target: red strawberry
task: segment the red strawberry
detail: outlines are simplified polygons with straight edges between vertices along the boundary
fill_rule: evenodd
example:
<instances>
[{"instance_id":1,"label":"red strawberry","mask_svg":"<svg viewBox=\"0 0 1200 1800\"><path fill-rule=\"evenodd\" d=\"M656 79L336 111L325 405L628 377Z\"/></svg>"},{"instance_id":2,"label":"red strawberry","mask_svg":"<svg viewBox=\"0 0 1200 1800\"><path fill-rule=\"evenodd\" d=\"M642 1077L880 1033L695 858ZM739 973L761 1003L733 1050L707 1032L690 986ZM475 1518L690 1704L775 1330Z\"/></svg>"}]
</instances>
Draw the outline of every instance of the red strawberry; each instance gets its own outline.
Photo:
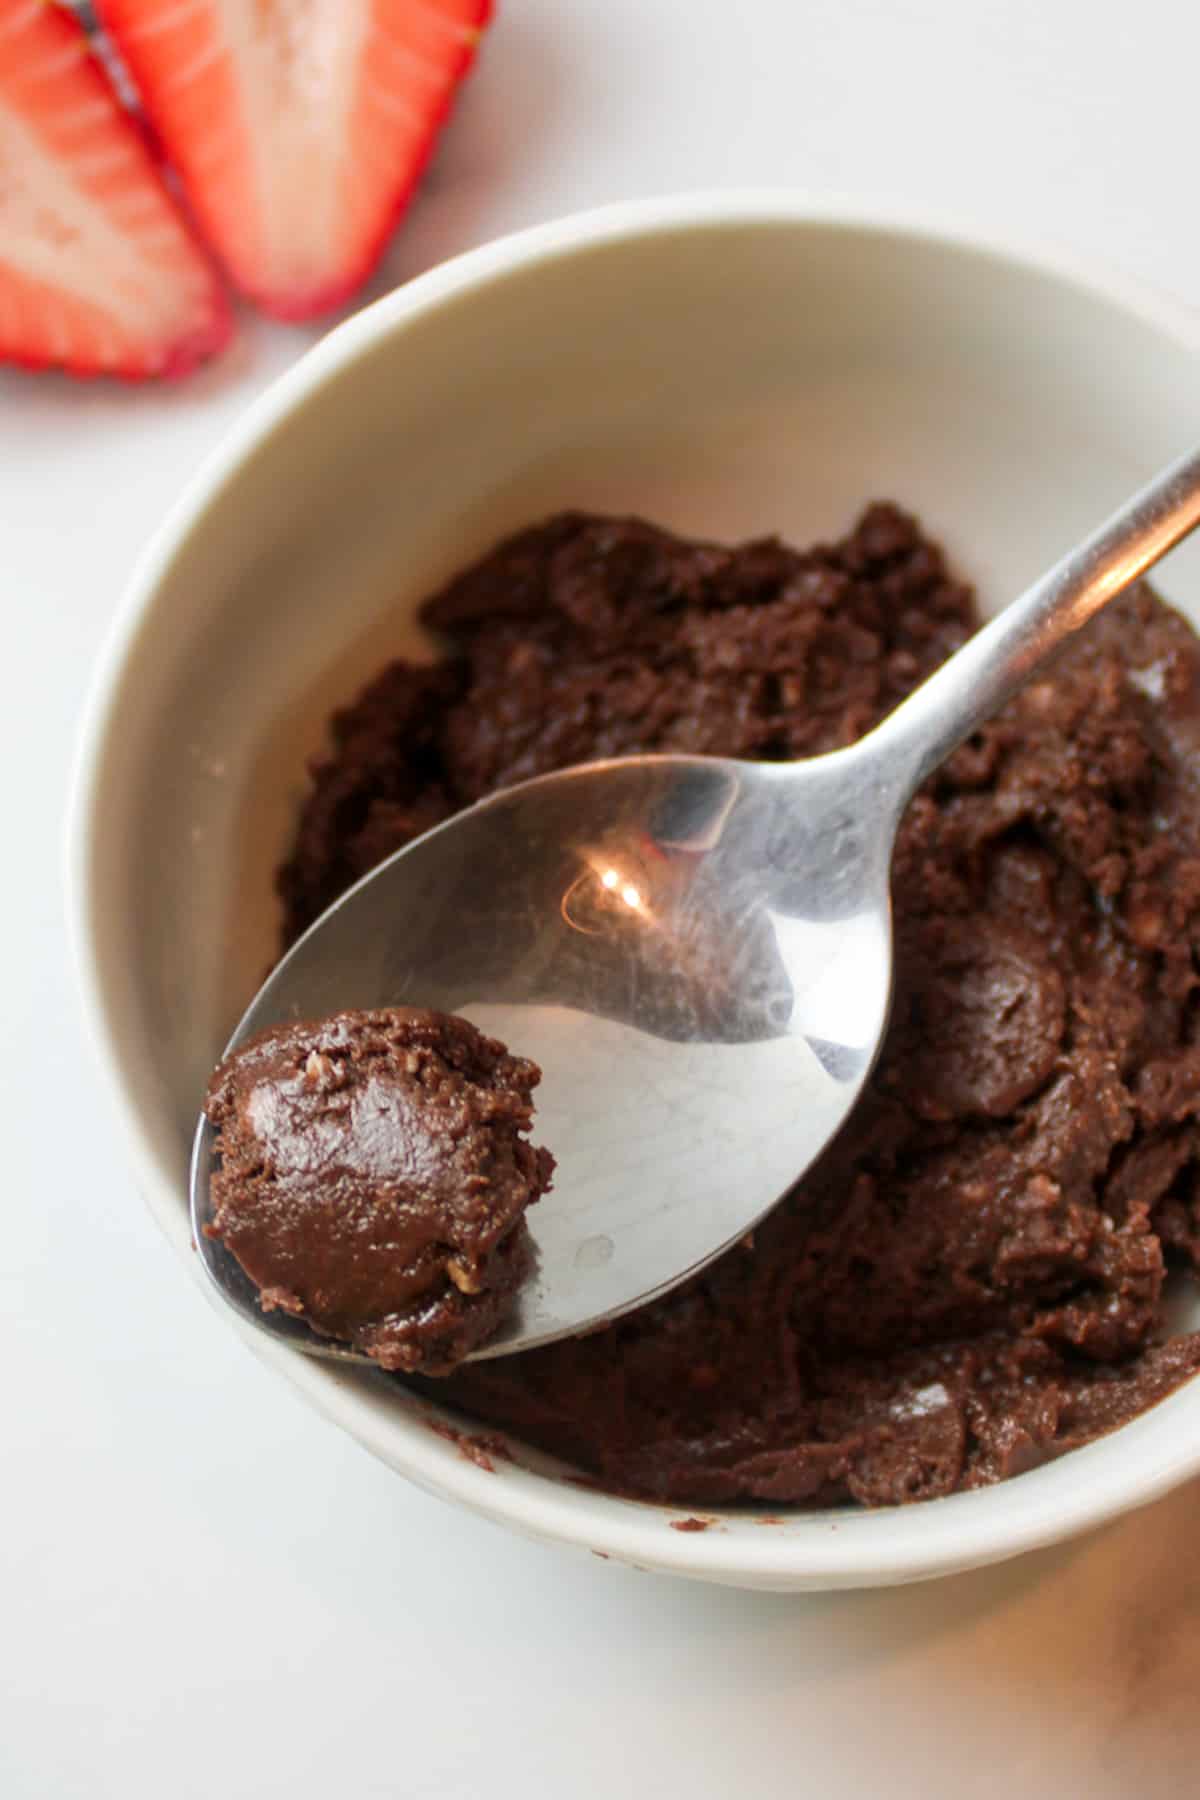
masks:
<instances>
[{"instance_id":1,"label":"red strawberry","mask_svg":"<svg viewBox=\"0 0 1200 1800\"><path fill-rule=\"evenodd\" d=\"M343 302L368 276L416 182L491 11L491 0L99 0L98 9L134 78L146 112L187 189L194 212L236 284L267 310L285 319L309 316Z\"/></svg>"},{"instance_id":2,"label":"red strawberry","mask_svg":"<svg viewBox=\"0 0 1200 1800\"><path fill-rule=\"evenodd\" d=\"M225 342L232 327L227 303L209 264L192 239L154 167L139 131L116 100L75 17L46 0L0 0L0 358L37 368L57 364L82 375L102 372L133 376L181 373Z\"/></svg>"}]
</instances>

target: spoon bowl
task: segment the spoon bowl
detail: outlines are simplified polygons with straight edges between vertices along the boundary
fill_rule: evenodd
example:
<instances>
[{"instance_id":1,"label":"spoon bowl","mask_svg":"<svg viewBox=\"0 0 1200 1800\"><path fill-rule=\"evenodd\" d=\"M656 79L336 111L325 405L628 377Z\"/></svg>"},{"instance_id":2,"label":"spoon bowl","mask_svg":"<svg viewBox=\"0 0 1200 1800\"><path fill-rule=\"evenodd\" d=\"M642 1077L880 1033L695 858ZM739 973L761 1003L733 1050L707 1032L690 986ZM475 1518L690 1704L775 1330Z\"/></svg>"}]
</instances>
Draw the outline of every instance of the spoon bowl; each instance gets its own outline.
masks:
<instances>
[{"instance_id":1,"label":"spoon bowl","mask_svg":"<svg viewBox=\"0 0 1200 1800\"><path fill-rule=\"evenodd\" d=\"M527 1215L537 1263L504 1327L475 1356L531 1347L613 1318L698 1271L753 1227L811 1163L848 1115L872 1066L885 1024L890 988L889 832L862 810L862 756L852 750L794 767L684 756L630 758L582 766L506 789L407 846L347 893L292 948L254 999L228 1049L268 1026L343 1009L412 1004L461 1014L542 1066L537 1133L559 1159L554 1189ZM315 1353L367 1361L284 1313L263 1314L251 1283L227 1249L207 1235L212 1128L202 1120L193 1153L192 1202L196 1241L222 1293L247 1318Z\"/></svg>"}]
</instances>

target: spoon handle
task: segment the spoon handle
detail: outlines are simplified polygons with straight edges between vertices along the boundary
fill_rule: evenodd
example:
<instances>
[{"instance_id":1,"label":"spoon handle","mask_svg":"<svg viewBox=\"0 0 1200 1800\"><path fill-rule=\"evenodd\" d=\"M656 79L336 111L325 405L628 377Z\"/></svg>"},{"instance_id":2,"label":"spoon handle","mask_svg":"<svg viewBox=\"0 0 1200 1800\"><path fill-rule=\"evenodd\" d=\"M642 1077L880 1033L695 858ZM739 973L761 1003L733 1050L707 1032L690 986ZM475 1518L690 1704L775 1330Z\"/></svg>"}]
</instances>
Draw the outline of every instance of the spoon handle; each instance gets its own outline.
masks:
<instances>
[{"instance_id":1,"label":"spoon handle","mask_svg":"<svg viewBox=\"0 0 1200 1800\"><path fill-rule=\"evenodd\" d=\"M1193 451L1168 467L965 644L858 746L891 768L904 800L971 732L997 712L1052 655L1107 604L1200 524L1200 450Z\"/></svg>"}]
</instances>

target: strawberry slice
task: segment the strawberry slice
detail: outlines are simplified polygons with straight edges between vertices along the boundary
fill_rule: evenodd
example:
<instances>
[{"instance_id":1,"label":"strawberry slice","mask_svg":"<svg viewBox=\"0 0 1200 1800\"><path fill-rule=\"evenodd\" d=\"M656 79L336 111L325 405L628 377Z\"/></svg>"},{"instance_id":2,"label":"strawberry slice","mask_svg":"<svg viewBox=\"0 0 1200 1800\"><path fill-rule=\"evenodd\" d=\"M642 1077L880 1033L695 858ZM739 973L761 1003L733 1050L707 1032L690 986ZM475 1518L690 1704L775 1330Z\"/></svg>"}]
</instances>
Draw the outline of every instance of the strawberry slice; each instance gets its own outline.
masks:
<instances>
[{"instance_id":1,"label":"strawberry slice","mask_svg":"<svg viewBox=\"0 0 1200 1800\"><path fill-rule=\"evenodd\" d=\"M370 273L414 187L491 12L491 0L98 0L98 9L138 87L144 108L185 186L195 215L237 286L267 310L285 319L308 317L343 302Z\"/></svg>"},{"instance_id":2,"label":"strawberry slice","mask_svg":"<svg viewBox=\"0 0 1200 1800\"><path fill-rule=\"evenodd\" d=\"M78 374L111 373L134 377L182 372L225 343L231 328L229 308L212 269L195 243L157 173L140 132L114 96L75 17L46 0L0 0L0 358L36 368L57 364Z\"/></svg>"}]
</instances>

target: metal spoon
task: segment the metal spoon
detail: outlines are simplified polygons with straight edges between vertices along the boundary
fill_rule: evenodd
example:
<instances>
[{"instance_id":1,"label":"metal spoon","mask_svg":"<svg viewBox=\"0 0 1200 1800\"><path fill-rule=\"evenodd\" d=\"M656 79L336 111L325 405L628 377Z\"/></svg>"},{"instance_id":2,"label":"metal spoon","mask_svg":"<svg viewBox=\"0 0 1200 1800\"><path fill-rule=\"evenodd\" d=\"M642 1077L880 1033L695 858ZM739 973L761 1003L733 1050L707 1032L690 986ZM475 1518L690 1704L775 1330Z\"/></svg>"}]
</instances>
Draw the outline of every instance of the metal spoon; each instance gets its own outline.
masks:
<instances>
[{"instance_id":1,"label":"metal spoon","mask_svg":"<svg viewBox=\"0 0 1200 1800\"><path fill-rule=\"evenodd\" d=\"M477 1356L519 1351L608 1321L683 1281L748 1232L811 1164L849 1114L875 1062L888 1016L893 974L889 868L899 818L918 785L1091 617L1200 523L1200 451L1169 468L964 646L869 735L848 749L792 765L661 754L596 763L527 782L485 800L398 852L328 910L274 970L241 1020L228 1051L265 1026L343 1009L409 1003L463 1014L543 1066L536 1135L559 1160L554 1189L527 1215L539 1261L506 1326ZM211 1129L201 1120L192 1161L191 1204L196 1244L221 1294L247 1321L316 1355L366 1361L279 1311L264 1314L233 1256L203 1232L210 1215Z\"/></svg>"}]
</instances>

